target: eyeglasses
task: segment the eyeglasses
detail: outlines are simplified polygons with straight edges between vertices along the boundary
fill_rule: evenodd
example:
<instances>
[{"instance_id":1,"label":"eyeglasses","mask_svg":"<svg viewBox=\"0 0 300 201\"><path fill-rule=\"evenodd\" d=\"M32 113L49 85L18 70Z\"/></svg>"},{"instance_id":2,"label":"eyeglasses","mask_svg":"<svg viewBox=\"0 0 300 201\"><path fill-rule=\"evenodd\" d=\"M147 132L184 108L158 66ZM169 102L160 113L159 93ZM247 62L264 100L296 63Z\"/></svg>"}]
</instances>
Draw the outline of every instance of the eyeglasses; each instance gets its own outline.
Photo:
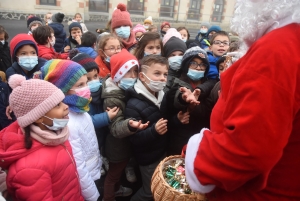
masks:
<instances>
[{"instance_id":1,"label":"eyeglasses","mask_svg":"<svg viewBox=\"0 0 300 201\"><path fill-rule=\"evenodd\" d=\"M224 42L217 40L212 42L214 43L213 44L221 46L219 45L223 44L225 46L229 46L229 41L222 41Z\"/></svg>"},{"instance_id":2,"label":"eyeglasses","mask_svg":"<svg viewBox=\"0 0 300 201\"><path fill-rule=\"evenodd\" d=\"M120 52L122 48L120 47L116 48L111 48L105 49L103 50L107 50L111 52L111 53Z\"/></svg>"},{"instance_id":3,"label":"eyeglasses","mask_svg":"<svg viewBox=\"0 0 300 201\"><path fill-rule=\"evenodd\" d=\"M203 63L197 64L199 63L193 61L191 62L190 63L190 67L194 69L195 69L199 66L201 68L207 68L207 64Z\"/></svg>"}]
</instances>

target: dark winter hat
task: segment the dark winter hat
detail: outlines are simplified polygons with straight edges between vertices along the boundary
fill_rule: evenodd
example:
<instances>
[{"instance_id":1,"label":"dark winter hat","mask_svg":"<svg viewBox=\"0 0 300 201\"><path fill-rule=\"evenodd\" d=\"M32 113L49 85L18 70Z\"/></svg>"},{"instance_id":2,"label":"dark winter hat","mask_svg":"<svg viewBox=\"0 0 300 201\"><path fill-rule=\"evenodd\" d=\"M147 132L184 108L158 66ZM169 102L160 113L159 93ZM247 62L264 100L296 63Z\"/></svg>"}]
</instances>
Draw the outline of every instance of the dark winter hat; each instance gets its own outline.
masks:
<instances>
[{"instance_id":1,"label":"dark winter hat","mask_svg":"<svg viewBox=\"0 0 300 201\"><path fill-rule=\"evenodd\" d=\"M184 73L186 73L188 72L189 64L192 60L192 59L196 57L200 58L203 62L204 63L208 66L206 71L207 73L209 68L209 64L208 57L206 51L202 49L198 46L196 46L191 48L190 48L187 50L183 56L182 63L182 68Z\"/></svg>"},{"instance_id":2,"label":"dark winter hat","mask_svg":"<svg viewBox=\"0 0 300 201\"><path fill-rule=\"evenodd\" d=\"M63 20L65 15L62 13L57 13L53 15L52 16L52 21L55 22L62 23Z\"/></svg>"},{"instance_id":3,"label":"dark winter hat","mask_svg":"<svg viewBox=\"0 0 300 201\"><path fill-rule=\"evenodd\" d=\"M71 34L71 29L76 27L80 28L80 29L82 33L82 28L80 24L81 23L76 22L72 22L69 26L69 31Z\"/></svg>"},{"instance_id":4,"label":"dark winter hat","mask_svg":"<svg viewBox=\"0 0 300 201\"><path fill-rule=\"evenodd\" d=\"M26 45L32 45L35 49L38 56L38 49L34 40L33 37L27 34L17 34L10 42L10 51L13 62L18 60L17 59L16 56L15 57L17 51L21 46Z\"/></svg>"},{"instance_id":5,"label":"dark winter hat","mask_svg":"<svg viewBox=\"0 0 300 201\"><path fill-rule=\"evenodd\" d=\"M213 31L217 32L221 31L221 30L220 26L214 25L210 27L207 32L207 37L209 34L210 33Z\"/></svg>"},{"instance_id":6,"label":"dark winter hat","mask_svg":"<svg viewBox=\"0 0 300 201\"><path fill-rule=\"evenodd\" d=\"M184 42L180 39L174 36L170 38L166 43L163 48L164 53L165 57L169 57L170 56L172 52L176 51L180 51L184 53L187 49L185 42Z\"/></svg>"},{"instance_id":7,"label":"dark winter hat","mask_svg":"<svg viewBox=\"0 0 300 201\"><path fill-rule=\"evenodd\" d=\"M36 16L29 16L27 20L27 26L29 29L30 31L31 26L36 23L40 24L42 27L43 24L41 18L40 18Z\"/></svg>"},{"instance_id":8,"label":"dark winter hat","mask_svg":"<svg viewBox=\"0 0 300 201\"><path fill-rule=\"evenodd\" d=\"M96 69L99 74L99 68L97 64L92 57L91 58L88 54L82 53L78 53L78 54L74 56L71 60L78 63L85 68L86 71L88 72L94 69Z\"/></svg>"},{"instance_id":9,"label":"dark winter hat","mask_svg":"<svg viewBox=\"0 0 300 201\"><path fill-rule=\"evenodd\" d=\"M164 27L164 26L168 25L171 29L171 26L169 22L165 21L163 23L162 21L161 27L161 31Z\"/></svg>"}]
</instances>

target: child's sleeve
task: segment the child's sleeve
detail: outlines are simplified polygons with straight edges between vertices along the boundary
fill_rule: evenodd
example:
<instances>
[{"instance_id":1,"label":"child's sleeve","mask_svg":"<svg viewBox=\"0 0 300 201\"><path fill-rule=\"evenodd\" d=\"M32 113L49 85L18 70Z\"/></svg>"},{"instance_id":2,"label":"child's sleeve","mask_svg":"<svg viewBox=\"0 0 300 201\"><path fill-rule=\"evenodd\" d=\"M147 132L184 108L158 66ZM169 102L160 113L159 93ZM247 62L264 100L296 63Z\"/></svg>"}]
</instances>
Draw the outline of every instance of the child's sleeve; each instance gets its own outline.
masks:
<instances>
[{"instance_id":1,"label":"child's sleeve","mask_svg":"<svg viewBox=\"0 0 300 201\"><path fill-rule=\"evenodd\" d=\"M93 124L95 128L95 129L104 127L109 125L110 122L107 112L103 112L101 113L92 115L90 114Z\"/></svg>"},{"instance_id":2,"label":"child's sleeve","mask_svg":"<svg viewBox=\"0 0 300 201\"><path fill-rule=\"evenodd\" d=\"M209 96L211 91L215 85L218 81L217 79L209 79L207 80L203 83L197 86L196 88L200 89L201 90L200 97L198 98L203 99L204 99L208 97Z\"/></svg>"}]
</instances>

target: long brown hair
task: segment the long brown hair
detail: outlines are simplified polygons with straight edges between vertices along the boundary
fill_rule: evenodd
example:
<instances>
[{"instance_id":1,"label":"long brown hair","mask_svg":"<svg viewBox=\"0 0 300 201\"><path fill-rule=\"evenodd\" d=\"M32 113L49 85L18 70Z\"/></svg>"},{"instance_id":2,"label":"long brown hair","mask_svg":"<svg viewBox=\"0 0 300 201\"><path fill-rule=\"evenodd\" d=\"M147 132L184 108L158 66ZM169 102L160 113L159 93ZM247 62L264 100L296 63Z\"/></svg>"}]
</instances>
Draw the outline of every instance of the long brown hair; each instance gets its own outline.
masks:
<instances>
[{"instance_id":1,"label":"long brown hair","mask_svg":"<svg viewBox=\"0 0 300 201\"><path fill-rule=\"evenodd\" d=\"M147 45L150 41L153 41L159 39L160 41L161 50L161 54L163 54L163 46L162 41L159 34L155 32L145 32L140 38L137 44L137 46L135 50L134 51L134 56L139 60L143 58L144 56L144 50Z\"/></svg>"},{"instance_id":2,"label":"long brown hair","mask_svg":"<svg viewBox=\"0 0 300 201\"><path fill-rule=\"evenodd\" d=\"M30 149L32 146L32 140L30 134L30 125L24 128L25 132L25 147L26 149Z\"/></svg>"},{"instance_id":3,"label":"long brown hair","mask_svg":"<svg viewBox=\"0 0 300 201\"><path fill-rule=\"evenodd\" d=\"M104 52L104 48L106 45L108 40L113 39L115 39L119 41L120 42L120 46L123 47L122 43L117 36L116 36L112 34L110 34L102 36L98 44L98 53L102 59L104 59L104 55L103 50Z\"/></svg>"}]
</instances>

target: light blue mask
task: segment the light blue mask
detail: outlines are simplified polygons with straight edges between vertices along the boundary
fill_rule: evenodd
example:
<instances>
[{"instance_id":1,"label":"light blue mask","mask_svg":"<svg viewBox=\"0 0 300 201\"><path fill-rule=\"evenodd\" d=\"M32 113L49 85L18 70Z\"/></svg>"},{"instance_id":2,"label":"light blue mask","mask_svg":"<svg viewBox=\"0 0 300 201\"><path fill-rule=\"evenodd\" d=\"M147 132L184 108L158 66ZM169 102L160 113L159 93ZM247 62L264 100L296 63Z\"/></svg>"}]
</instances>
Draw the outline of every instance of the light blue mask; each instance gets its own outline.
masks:
<instances>
[{"instance_id":1,"label":"light blue mask","mask_svg":"<svg viewBox=\"0 0 300 201\"><path fill-rule=\"evenodd\" d=\"M101 86L102 84L99 79L90 81L87 83L89 87L91 92L94 93L92 92L97 92Z\"/></svg>"},{"instance_id":2,"label":"light blue mask","mask_svg":"<svg viewBox=\"0 0 300 201\"><path fill-rule=\"evenodd\" d=\"M176 71L178 71L180 69L182 61L183 56L175 56L168 58L170 68Z\"/></svg>"},{"instance_id":3,"label":"light blue mask","mask_svg":"<svg viewBox=\"0 0 300 201\"><path fill-rule=\"evenodd\" d=\"M110 57L106 57L105 60L107 63L110 63Z\"/></svg>"},{"instance_id":4,"label":"light blue mask","mask_svg":"<svg viewBox=\"0 0 300 201\"><path fill-rule=\"evenodd\" d=\"M190 69L189 68L187 75L191 80L196 81L197 81L204 77L204 75L205 71L201 71Z\"/></svg>"},{"instance_id":5,"label":"light blue mask","mask_svg":"<svg viewBox=\"0 0 300 201\"><path fill-rule=\"evenodd\" d=\"M18 64L24 69L28 71L31 71L38 63L38 57L36 56L22 56L18 57L19 59Z\"/></svg>"},{"instance_id":6,"label":"light blue mask","mask_svg":"<svg viewBox=\"0 0 300 201\"><path fill-rule=\"evenodd\" d=\"M200 29L200 33L203 34L207 33L208 30L206 29Z\"/></svg>"},{"instance_id":7,"label":"light blue mask","mask_svg":"<svg viewBox=\"0 0 300 201\"><path fill-rule=\"evenodd\" d=\"M119 87L121 88L125 90L126 90L134 85L137 79L138 78L123 78L120 80Z\"/></svg>"},{"instance_id":8,"label":"light blue mask","mask_svg":"<svg viewBox=\"0 0 300 201\"><path fill-rule=\"evenodd\" d=\"M156 54L152 54L150 53L144 52L144 57L147 56L152 55L156 55L161 56L161 53Z\"/></svg>"},{"instance_id":9,"label":"light blue mask","mask_svg":"<svg viewBox=\"0 0 300 201\"><path fill-rule=\"evenodd\" d=\"M120 37L124 39L125 39L129 38L130 34L130 26L122 26L120 27L115 29L116 34Z\"/></svg>"},{"instance_id":10,"label":"light blue mask","mask_svg":"<svg viewBox=\"0 0 300 201\"><path fill-rule=\"evenodd\" d=\"M182 41L186 43L187 39L182 39Z\"/></svg>"}]
</instances>

